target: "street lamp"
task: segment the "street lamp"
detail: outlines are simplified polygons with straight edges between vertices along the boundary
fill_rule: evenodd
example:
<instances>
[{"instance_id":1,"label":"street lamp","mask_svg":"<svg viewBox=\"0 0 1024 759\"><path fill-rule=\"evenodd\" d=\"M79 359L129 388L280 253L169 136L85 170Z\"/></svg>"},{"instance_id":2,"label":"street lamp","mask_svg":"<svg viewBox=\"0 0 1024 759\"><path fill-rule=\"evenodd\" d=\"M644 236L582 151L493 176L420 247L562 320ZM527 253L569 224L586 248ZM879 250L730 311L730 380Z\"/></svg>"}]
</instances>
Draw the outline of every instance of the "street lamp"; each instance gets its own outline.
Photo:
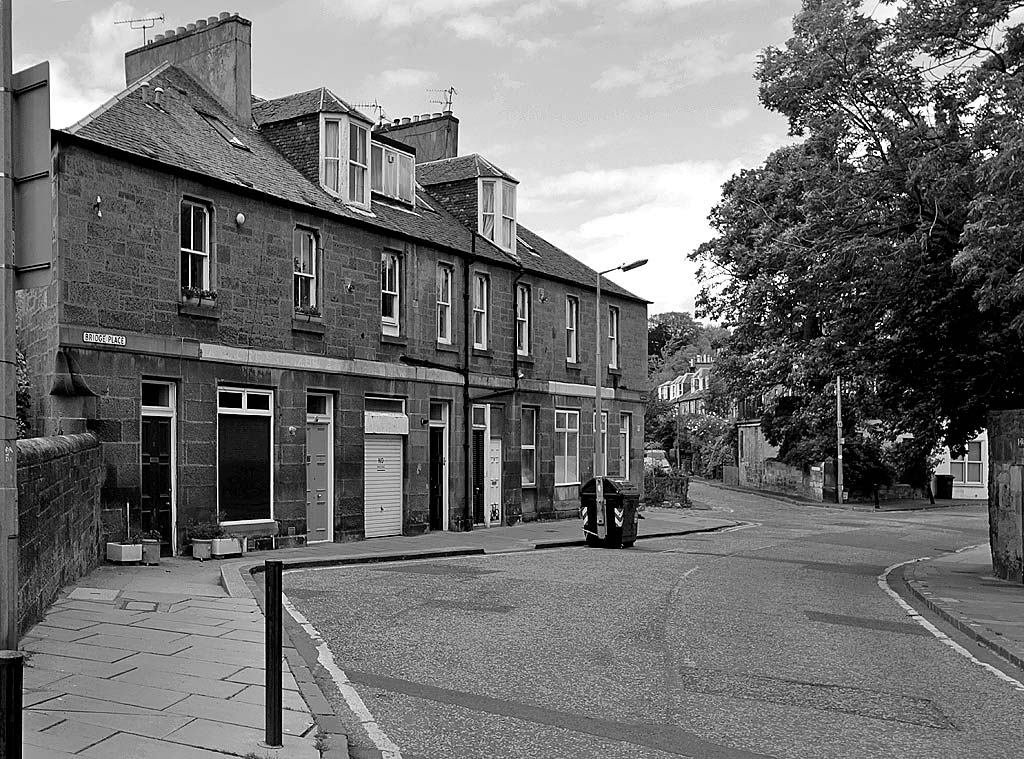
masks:
<instances>
[{"instance_id":1,"label":"street lamp","mask_svg":"<svg viewBox=\"0 0 1024 759\"><path fill-rule=\"evenodd\" d=\"M605 476L605 460L602 429L602 382L604 371L601 346L603 341L601 313L601 277L606 274L620 270L624 272L641 267L647 263L649 259L641 259L599 272L598 271L596 293L596 355L595 386L594 435L594 456L593 469L595 481L596 531L598 540L604 540L607 535L607 526L605 516L605 502L603 481Z\"/></svg>"}]
</instances>

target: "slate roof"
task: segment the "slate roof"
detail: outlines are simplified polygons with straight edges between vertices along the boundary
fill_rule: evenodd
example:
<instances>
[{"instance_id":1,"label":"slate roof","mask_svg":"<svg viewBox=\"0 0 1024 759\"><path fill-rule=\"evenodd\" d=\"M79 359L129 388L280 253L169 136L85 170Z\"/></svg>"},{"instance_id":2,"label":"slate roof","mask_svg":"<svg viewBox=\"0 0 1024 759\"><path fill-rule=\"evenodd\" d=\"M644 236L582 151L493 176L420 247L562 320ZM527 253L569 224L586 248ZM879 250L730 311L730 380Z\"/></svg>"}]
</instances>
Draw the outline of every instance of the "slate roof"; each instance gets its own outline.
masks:
<instances>
[{"instance_id":1,"label":"slate roof","mask_svg":"<svg viewBox=\"0 0 1024 759\"><path fill-rule=\"evenodd\" d=\"M331 113L348 113L372 124L371 119L337 96L326 87L319 88L274 99L262 100L252 103L252 115L257 124L278 122L322 112Z\"/></svg>"},{"instance_id":2,"label":"slate roof","mask_svg":"<svg viewBox=\"0 0 1024 759\"><path fill-rule=\"evenodd\" d=\"M422 185L427 186L480 177L492 177L504 179L511 182L518 183L516 179L478 154L465 155L416 164L417 179Z\"/></svg>"},{"instance_id":3,"label":"slate roof","mask_svg":"<svg viewBox=\"0 0 1024 759\"><path fill-rule=\"evenodd\" d=\"M432 164L447 164L443 169L494 171L492 175L516 181L477 155L417 165L417 202L415 208L374 195L370 211L346 205L301 173L259 131L237 121L189 75L165 62L72 126L54 133L68 136L214 180L245 187L261 194L408 238L419 239L466 253L474 251L472 232L447 211L423 186L439 174L428 167ZM597 272L521 225L517 234L525 244L515 257L476 235L475 256L507 266L523 266L525 270L591 288ZM253 104L265 116L281 119L319 102L319 92L330 92L322 88L290 97ZM151 94L158 86L164 90L160 109L143 102L140 90L142 81L149 81ZM621 297L647 302L605 279L602 288ZM245 147L237 147L218 131L217 121ZM262 110L274 102L276 110Z\"/></svg>"}]
</instances>

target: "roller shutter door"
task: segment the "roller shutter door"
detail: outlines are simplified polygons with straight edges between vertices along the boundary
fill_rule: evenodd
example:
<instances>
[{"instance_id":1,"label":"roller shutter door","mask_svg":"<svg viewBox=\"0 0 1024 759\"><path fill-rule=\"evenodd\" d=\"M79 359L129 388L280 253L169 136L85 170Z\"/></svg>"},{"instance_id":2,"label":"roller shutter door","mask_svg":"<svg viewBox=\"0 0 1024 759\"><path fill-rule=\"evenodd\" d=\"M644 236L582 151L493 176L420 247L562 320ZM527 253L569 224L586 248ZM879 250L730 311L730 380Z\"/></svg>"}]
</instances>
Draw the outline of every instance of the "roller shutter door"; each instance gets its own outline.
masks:
<instances>
[{"instance_id":1,"label":"roller shutter door","mask_svg":"<svg viewBox=\"0 0 1024 759\"><path fill-rule=\"evenodd\" d=\"M364 521L366 538L401 535L403 511L403 438L399 435L383 435L371 434L364 437Z\"/></svg>"}]
</instances>

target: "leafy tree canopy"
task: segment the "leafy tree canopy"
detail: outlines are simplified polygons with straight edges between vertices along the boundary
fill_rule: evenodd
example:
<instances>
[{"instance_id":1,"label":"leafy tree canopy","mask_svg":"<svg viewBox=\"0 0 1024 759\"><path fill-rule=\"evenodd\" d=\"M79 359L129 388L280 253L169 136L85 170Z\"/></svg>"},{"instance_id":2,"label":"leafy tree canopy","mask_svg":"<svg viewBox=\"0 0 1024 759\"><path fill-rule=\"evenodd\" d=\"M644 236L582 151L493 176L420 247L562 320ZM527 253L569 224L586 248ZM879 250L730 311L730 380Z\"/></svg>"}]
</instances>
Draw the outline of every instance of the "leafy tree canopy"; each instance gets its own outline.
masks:
<instances>
[{"instance_id":1,"label":"leafy tree canopy","mask_svg":"<svg viewBox=\"0 0 1024 759\"><path fill-rule=\"evenodd\" d=\"M1024 27L1007 22L1021 1L907 0L892 19L880 20L863 14L859 0L805 0L785 47L763 50L757 73L762 104L788 118L791 133L802 141L775 151L758 167L730 178L709 218L717 235L690 255L701 263L702 291L697 311L733 328L727 356L717 366L734 394L757 397L776 389L766 411L766 427L784 459L798 464L834 448L835 376L844 377L844 426L850 431L870 419L882 419L888 433L913 433L919 451L929 451L942 441L957 448L984 425L987 409L1024 404L1019 368L1024 365L1024 214Z\"/></svg>"}]
</instances>

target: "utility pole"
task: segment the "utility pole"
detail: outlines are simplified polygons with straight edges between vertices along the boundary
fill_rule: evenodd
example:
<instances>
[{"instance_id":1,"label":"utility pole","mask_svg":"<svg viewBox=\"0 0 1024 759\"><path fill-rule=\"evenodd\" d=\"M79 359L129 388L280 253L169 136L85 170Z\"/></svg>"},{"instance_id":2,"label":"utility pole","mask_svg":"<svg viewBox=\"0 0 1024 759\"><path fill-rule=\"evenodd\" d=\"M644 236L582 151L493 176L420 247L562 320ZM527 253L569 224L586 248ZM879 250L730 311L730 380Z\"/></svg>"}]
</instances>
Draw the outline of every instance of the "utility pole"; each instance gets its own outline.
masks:
<instances>
[{"instance_id":1,"label":"utility pole","mask_svg":"<svg viewBox=\"0 0 1024 759\"><path fill-rule=\"evenodd\" d=\"M841 505L843 502L843 447L844 443L842 418L841 389L841 377L837 375L836 382L836 416L837 438L837 503Z\"/></svg>"},{"instance_id":2,"label":"utility pole","mask_svg":"<svg viewBox=\"0 0 1024 759\"><path fill-rule=\"evenodd\" d=\"M0 581L0 649L16 650L18 646L18 604L19 596L18 557L17 453L16 390L17 386L15 326L15 268L13 211L12 26L12 0L0 0L0 249L2 253L2 280L0 284L0 385L3 405L0 411L0 434L2 438L3 454L0 466Z\"/></svg>"}]
</instances>

